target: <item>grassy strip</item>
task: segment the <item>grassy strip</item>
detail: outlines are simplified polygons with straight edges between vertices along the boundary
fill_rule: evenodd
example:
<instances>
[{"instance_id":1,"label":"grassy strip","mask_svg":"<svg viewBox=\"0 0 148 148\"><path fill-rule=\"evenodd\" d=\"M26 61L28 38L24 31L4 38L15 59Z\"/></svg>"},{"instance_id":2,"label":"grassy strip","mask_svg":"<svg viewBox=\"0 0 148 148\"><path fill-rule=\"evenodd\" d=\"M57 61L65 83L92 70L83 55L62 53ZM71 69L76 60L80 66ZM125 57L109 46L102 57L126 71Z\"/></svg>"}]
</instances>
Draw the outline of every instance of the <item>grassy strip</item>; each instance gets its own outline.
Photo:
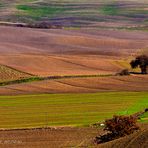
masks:
<instances>
[{"instance_id":1,"label":"grassy strip","mask_svg":"<svg viewBox=\"0 0 148 148\"><path fill-rule=\"evenodd\" d=\"M113 116L113 115L125 110L128 108L132 108L135 104L135 102L139 102L142 98L146 100L146 102L140 106L144 108L147 103L148 106L148 92L109 92L107 93L102 93L80 94L51 94L35 95L13 96L0 96L0 128L20 128L56 126L80 126L89 125ZM135 108L135 112L139 112L139 108Z\"/></svg>"},{"instance_id":2,"label":"grassy strip","mask_svg":"<svg viewBox=\"0 0 148 148\"><path fill-rule=\"evenodd\" d=\"M27 83L27 82L40 81L45 79L38 77L31 77L29 78L21 79L9 81L0 82L0 86L4 86L14 84Z\"/></svg>"},{"instance_id":3,"label":"grassy strip","mask_svg":"<svg viewBox=\"0 0 148 148\"><path fill-rule=\"evenodd\" d=\"M113 76L110 74L106 75L74 75L60 76L56 76L42 77L32 77L21 79L9 81L0 82L0 86L3 86L15 84L25 83L37 81L48 80L64 79L73 78L82 78L97 77L104 77Z\"/></svg>"},{"instance_id":4,"label":"grassy strip","mask_svg":"<svg viewBox=\"0 0 148 148\"><path fill-rule=\"evenodd\" d=\"M128 107L124 110L118 113L121 115L130 115L136 113L137 111L139 111L137 112L142 111L148 107L148 98L144 97L139 100L135 101L135 104L134 102L133 106ZM142 122L148 122L148 112L145 113L141 116L139 121Z\"/></svg>"},{"instance_id":5,"label":"grassy strip","mask_svg":"<svg viewBox=\"0 0 148 148\"><path fill-rule=\"evenodd\" d=\"M140 117L140 121L143 122L148 122L148 112L145 113Z\"/></svg>"}]
</instances>

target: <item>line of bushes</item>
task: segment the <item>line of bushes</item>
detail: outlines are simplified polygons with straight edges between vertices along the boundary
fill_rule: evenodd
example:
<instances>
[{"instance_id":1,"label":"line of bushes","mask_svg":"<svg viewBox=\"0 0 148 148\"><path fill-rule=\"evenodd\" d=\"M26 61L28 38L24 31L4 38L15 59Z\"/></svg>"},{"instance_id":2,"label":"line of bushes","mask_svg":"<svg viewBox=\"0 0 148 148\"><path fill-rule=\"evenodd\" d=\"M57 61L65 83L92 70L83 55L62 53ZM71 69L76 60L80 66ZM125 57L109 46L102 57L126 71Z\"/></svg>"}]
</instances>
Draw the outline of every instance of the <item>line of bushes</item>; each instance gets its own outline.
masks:
<instances>
[{"instance_id":1,"label":"line of bushes","mask_svg":"<svg viewBox=\"0 0 148 148\"><path fill-rule=\"evenodd\" d=\"M38 77L28 77L30 78L25 78L16 80L8 81L0 82L0 86L2 86L14 84L27 83L27 82L38 81L44 80L44 78Z\"/></svg>"},{"instance_id":2,"label":"line of bushes","mask_svg":"<svg viewBox=\"0 0 148 148\"><path fill-rule=\"evenodd\" d=\"M31 82L36 81L49 80L62 79L66 78L64 79L73 78L82 78L97 77L104 77L113 76L110 74L106 75L74 75L60 76L56 76L42 77L32 77L15 80L9 81L0 82L0 86L10 85L13 84L17 84Z\"/></svg>"}]
</instances>

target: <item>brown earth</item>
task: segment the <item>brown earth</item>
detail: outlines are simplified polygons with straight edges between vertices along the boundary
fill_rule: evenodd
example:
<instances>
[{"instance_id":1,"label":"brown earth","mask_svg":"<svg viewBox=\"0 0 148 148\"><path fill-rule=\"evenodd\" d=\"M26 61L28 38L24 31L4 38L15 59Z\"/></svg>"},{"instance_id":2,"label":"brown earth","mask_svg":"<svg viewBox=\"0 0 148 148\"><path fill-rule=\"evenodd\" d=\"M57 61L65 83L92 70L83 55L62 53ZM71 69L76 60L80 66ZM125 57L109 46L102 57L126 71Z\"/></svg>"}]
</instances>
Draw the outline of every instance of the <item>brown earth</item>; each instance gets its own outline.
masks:
<instances>
[{"instance_id":1,"label":"brown earth","mask_svg":"<svg viewBox=\"0 0 148 148\"><path fill-rule=\"evenodd\" d=\"M19 70L36 75L44 76L55 75L62 75L103 74L108 74L115 73L125 67L115 63L116 61L120 61L127 63L130 56L142 51L148 47L147 38L148 40L148 33L139 31L117 31L109 30L111 31L99 30L92 30L88 29L84 30L83 29L77 30L52 30L36 29L22 28L8 27L0 26L0 54L0 64L6 65Z\"/></svg>"},{"instance_id":2,"label":"brown earth","mask_svg":"<svg viewBox=\"0 0 148 148\"><path fill-rule=\"evenodd\" d=\"M17 147L26 148L58 148L69 147L78 146L82 144L86 141L90 140L90 138L95 137L98 132L97 129L89 128L72 128L66 127L68 128L47 129L43 129L25 130L20 130L4 131L0 131L0 146L1 148L5 147L9 147L13 148Z\"/></svg>"},{"instance_id":3,"label":"brown earth","mask_svg":"<svg viewBox=\"0 0 148 148\"><path fill-rule=\"evenodd\" d=\"M6 27L0 26L0 64L6 66L28 73L41 76L60 75L76 75L107 74L114 74L124 68L128 67L129 60L134 56L142 52L147 52L148 46L148 32L137 31L97 30L84 29L78 30L52 30ZM148 76L136 75L130 76L115 76L105 77L83 78L60 79L56 80L50 80L19 84L11 85L0 87L0 95L36 94L43 93L75 93L80 92L84 93L104 91L148 91ZM102 131L90 128L58 128L56 129L47 129L25 130L0 131L0 147L45 147L45 148L49 147L53 148L60 147L68 147L77 146L81 147L90 144L94 146L91 140ZM99 147L113 147L117 148L128 147L126 148L136 147L143 148L147 146L146 142L148 135L147 125L144 125L142 130L132 135L98 146ZM0 72L4 74L6 72L2 71ZM19 75L14 76L16 79Z\"/></svg>"},{"instance_id":4,"label":"brown earth","mask_svg":"<svg viewBox=\"0 0 148 148\"><path fill-rule=\"evenodd\" d=\"M28 148L41 148L39 147L46 148L53 148L74 147L85 147L114 148L146 148L148 143L147 144L148 134L148 124L145 124L141 125L141 130L131 135L115 140L114 141L99 145L94 144L93 139L98 135L103 134L103 130L89 127L83 128L73 128L69 127L45 129L40 129L20 130L0 131L0 146L1 148L6 147L4 148L9 147L13 148L17 147Z\"/></svg>"},{"instance_id":5,"label":"brown earth","mask_svg":"<svg viewBox=\"0 0 148 148\"><path fill-rule=\"evenodd\" d=\"M10 95L27 94L31 94L50 93L90 93L94 92L113 91L148 91L148 75L133 75L129 76L114 76L100 77L80 78L72 78L52 80L47 80L35 82L26 83L18 84L3 86L0 87L0 95Z\"/></svg>"}]
</instances>

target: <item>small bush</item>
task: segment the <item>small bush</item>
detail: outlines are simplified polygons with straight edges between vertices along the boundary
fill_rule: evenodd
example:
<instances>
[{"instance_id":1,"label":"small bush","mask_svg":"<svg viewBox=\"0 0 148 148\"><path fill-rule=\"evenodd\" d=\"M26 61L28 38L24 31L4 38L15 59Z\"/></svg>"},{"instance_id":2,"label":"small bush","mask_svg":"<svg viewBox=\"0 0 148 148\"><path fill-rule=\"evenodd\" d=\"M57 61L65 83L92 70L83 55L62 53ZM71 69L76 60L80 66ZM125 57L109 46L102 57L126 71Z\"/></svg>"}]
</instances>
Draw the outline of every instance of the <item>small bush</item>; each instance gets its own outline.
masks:
<instances>
[{"instance_id":1,"label":"small bush","mask_svg":"<svg viewBox=\"0 0 148 148\"><path fill-rule=\"evenodd\" d=\"M139 129L139 126L135 123L137 122L137 118L136 118L132 116L115 116L111 119L107 119L105 122L105 126L104 130L107 131L107 134L97 137L96 137L95 141L97 144L106 142L122 137L133 133L134 131Z\"/></svg>"},{"instance_id":2,"label":"small bush","mask_svg":"<svg viewBox=\"0 0 148 148\"><path fill-rule=\"evenodd\" d=\"M130 73L128 69L125 69L121 71L118 75L124 76L125 75L130 75Z\"/></svg>"},{"instance_id":3,"label":"small bush","mask_svg":"<svg viewBox=\"0 0 148 148\"><path fill-rule=\"evenodd\" d=\"M33 24L28 24L27 27L32 28L46 29L62 29L62 26L58 25L54 25L49 23L50 22L40 21L42 22L38 22Z\"/></svg>"}]
</instances>

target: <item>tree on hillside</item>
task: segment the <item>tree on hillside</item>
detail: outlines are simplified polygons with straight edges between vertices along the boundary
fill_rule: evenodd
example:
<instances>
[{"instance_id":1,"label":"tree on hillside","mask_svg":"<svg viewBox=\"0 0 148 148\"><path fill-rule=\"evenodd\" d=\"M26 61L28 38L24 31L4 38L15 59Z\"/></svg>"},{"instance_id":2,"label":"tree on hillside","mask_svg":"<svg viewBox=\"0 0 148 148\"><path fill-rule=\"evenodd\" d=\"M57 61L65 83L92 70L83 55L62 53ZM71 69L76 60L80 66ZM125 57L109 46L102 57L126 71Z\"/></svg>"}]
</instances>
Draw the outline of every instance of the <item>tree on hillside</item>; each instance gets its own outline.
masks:
<instances>
[{"instance_id":1,"label":"tree on hillside","mask_svg":"<svg viewBox=\"0 0 148 148\"><path fill-rule=\"evenodd\" d=\"M95 142L98 144L110 141L124 136L129 135L133 133L137 130L141 128L137 125L137 117L131 116L115 116L111 119L109 119L105 120L105 126L104 130L108 132L107 133L103 135L101 135L95 138Z\"/></svg>"},{"instance_id":2,"label":"tree on hillside","mask_svg":"<svg viewBox=\"0 0 148 148\"><path fill-rule=\"evenodd\" d=\"M133 59L130 63L130 64L133 69L139 67L141 69L141 73L143 74L147 74L148 62L148 56L144 55L139 55L141 56L137 56L134 61Z\"/></svg>"}]
</instances>

